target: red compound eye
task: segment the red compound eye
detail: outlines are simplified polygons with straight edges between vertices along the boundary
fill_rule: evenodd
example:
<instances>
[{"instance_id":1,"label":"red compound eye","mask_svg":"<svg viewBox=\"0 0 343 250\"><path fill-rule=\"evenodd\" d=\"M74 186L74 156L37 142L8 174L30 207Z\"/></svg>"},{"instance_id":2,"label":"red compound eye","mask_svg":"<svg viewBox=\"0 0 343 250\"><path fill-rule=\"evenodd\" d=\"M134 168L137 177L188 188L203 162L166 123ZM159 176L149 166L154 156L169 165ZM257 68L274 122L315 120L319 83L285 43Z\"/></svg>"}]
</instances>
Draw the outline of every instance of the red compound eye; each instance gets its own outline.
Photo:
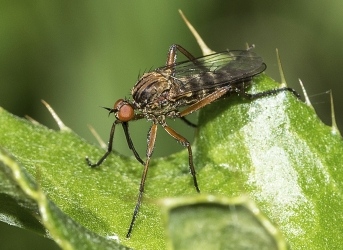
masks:
<instances>
[{"instance_id":1,"label":"red compound eye","mask_svg":"<svg viewBox=\"0 0 343 250\"><path fill-rule=\"evenodd\" d=\"M133 107L122 99L119 99L114 105L114 110L117 110L116 115L116 116L120 121L125 122L132 120L134 116L134 111Z\"/></svg>"},{"instance_id":2,"label":"red compound eye","mask_svg":"<svg viewBox=\"0 0 343 250\"><path fill-rule=\"evenodd\" d=\"M117 114L119 120L125 122L130 121L134 116L134 111L131 105L127 104L125 104L121 106Z\"/></svg>"}]
</instances>

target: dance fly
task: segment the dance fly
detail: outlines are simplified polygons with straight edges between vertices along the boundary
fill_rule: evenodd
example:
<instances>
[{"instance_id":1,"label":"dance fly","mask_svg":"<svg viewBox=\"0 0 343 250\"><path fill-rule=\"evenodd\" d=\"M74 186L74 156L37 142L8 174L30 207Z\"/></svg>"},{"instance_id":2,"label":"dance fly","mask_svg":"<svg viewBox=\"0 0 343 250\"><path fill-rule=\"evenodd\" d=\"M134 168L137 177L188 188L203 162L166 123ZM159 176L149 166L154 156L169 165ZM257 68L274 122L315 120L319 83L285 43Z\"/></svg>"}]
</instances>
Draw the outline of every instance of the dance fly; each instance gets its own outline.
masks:
<instances>
[{"instance_id":1,"label":"dance fly","mask_svg":"<svg viewBox=\"0 0 343 250\"><path fill-rule=\"evenodd\" d=\"M107 152L100 159L97 163L92 164L90 160L86 157L87 164L92 167L99 166L112 151L113 138L116 125L121 124L125 134L128 145L135 157L144 167L140 185L138 197L126 238L130 237L141 203L150 160L153 152L156 136L157 126L161 125L167 132L171 136L188 149L190 171L196 191L200 192L193 163L192 149L188 140L167 125L166 118L179 118L189 125L195 127L197 126L187 120L185 116L219 99L227 97L233 93L237 93L250 100L284 91L289 91L299 97L295 90L288 88L275 89L255 94L246 93L246 87L252 83L252 78L265 70L266 66L261 57L252 51L253 46L246 50L235 50L216 53L196 58L180 45L175 44L170 47L165 66L143 74L131 91L132 100L119 99L115 103L113 108L106 108L110 113L114 113L116 119L112 125ZM148 135L146 157L145 161L139 156L132 142L128 129L128 122L145 119L152 122ZM185 55L188 60L176 63L177 51Z\"/></svg>"}]
</instances>

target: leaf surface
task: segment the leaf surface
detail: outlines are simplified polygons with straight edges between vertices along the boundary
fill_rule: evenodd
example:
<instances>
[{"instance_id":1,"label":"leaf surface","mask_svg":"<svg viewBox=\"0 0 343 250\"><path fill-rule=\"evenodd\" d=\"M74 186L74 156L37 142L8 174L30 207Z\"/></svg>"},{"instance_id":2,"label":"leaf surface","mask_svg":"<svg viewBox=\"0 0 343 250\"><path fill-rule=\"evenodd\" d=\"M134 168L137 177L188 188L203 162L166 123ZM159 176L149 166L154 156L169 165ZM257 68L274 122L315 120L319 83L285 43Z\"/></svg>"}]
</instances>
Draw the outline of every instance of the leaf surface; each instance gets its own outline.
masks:
<instances>
[{"instance_id":1,"label":"leaf surface","mask_svg":"<svg viewBox=\"0 0 343 250\"><path fill-rule=\"evenodd\" d=\"M171 237L165 232L161 215L162 207L160 200L165 197L197 196L188 167L188 155L186 150L165 158L154 159L150 165L143 202L131 238L125 238L137 197L143 167L133 158L126 158L113 152L99 168L91 169L86 165L85 156L94 162L104 154L104 150L89 144L72 132L55 131L14 116L0 108L0 144L1 148L0 167L0 219L6 223L19 226L53 238L64 249L78 249L82 246L86 249L118 248L125 246L140 249L165 249ZM200 110L195 142L192 147L199 186L202 193L228 197L249 196L257 205L280 229L291 247L295 249L334 249L341 246L343 233L342 196L343 175L341 170L343 150L342 138L319 120L313 109L297 99L290 93L282 93L249 101L237 96L218 101ZM257 92L279 87L272 79L263 74L253 79L255 83L250 91ZM247 237L242 234L242 241Z\"/></svg>"}]
</instances>

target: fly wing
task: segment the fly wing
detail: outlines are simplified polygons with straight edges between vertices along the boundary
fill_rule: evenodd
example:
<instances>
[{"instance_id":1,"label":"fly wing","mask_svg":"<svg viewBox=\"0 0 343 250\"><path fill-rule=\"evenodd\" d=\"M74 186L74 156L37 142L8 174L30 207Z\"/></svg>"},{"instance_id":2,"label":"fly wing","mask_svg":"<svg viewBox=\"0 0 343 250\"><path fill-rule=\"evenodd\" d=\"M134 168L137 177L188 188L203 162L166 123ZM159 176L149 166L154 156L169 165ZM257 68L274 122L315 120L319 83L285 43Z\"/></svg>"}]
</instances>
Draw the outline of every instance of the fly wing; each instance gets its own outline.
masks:
<instances>
[{"instance_id":1,"label":"fly wing","mask_svg":"<svg viewBox=\"0 0 343 250\"><path fill-rule=\"evenodd\" d=\"M155 70L163 75L167 72L169 74L165 76L174 78L174 83L178 85L179 93L184 94L190 92L194 92L205 89L215 89L228 84L242 82L262 72L266 69L266 65L263 63L263 59L255 53L249 50L237 50L235 51L225 51L201 57L191 61L185 61L161 68ZM175 73L170 74L171 71Z\"/></svg>"}]
</instances>

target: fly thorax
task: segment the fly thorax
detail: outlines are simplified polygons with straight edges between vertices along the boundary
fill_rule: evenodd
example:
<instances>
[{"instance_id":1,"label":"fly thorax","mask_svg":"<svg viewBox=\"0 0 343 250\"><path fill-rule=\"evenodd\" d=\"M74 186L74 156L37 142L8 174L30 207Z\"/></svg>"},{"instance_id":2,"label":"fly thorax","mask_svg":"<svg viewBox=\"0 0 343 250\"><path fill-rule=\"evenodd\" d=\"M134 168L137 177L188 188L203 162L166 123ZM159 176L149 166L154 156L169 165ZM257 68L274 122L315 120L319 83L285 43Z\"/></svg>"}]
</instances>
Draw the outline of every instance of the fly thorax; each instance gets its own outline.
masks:
<instances>
[{"instance_id":1,"label":"fly thorax","mask_svg":"<svg viewBox=\"0 0 343 250\"><path fill-rule=\"evenodd\" d=\"M145 116L148 121L151 121L155 123L156 121L157 123L157 119L155 115L150 113L145 113Z\"/></svg>"},{"instance_id":2,"label":"fly thorax","mask_svg":"<svg viewBox=\"0 0 343 250\"><path fill-rule=\"evenodd\" d=\"M168 101L170 86L171 86L170 81L160 74L156 72L150 72L146 73L141 77L132 90L132 95L135 102L141 107L149 106L149 108L154 109L158 109L166 105Z\"/></svg>"}]
</instances>

